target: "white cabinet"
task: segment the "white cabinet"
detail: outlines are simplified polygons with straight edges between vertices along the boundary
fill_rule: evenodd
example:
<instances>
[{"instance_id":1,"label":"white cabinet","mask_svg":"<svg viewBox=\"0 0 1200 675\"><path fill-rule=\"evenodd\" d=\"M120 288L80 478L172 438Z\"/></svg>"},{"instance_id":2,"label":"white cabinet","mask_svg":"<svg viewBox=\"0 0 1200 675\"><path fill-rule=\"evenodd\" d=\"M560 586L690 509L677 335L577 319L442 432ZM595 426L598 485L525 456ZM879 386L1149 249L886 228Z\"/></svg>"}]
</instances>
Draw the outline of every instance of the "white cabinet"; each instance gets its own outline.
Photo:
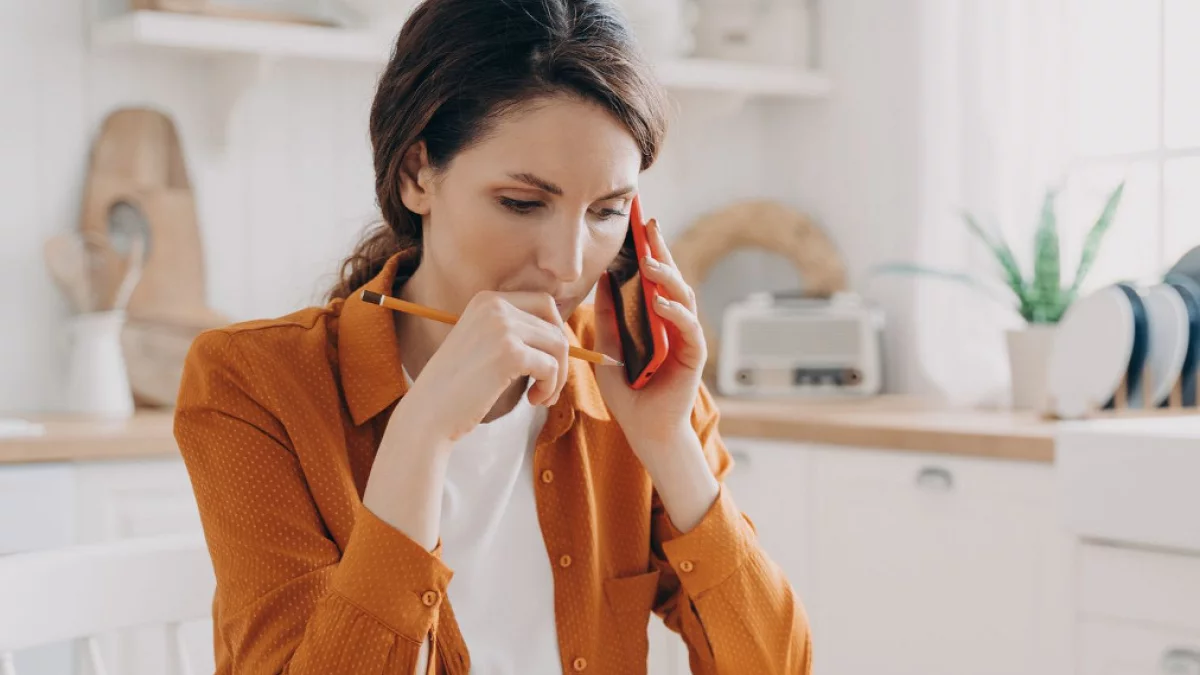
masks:
<instances>
[{"instance_id":1,"label":"white cabinet","mask_svg":"<svg viewBox=\"0 0 1200 675\"><path fill-rule=\"evenodd\" d=\"M810 543L815 670L821 675L1036 675L1068 672L1070 654L1069 537L1055 524L1053 467L1031 464L836 448L815 451L812 466L813 531Z\"/></svg>"},{"instance_id":2,"label":"white cabinet","mask_svg":"<svg viewBox=\"0 0 1200 675\"><path fill-rule=\"evenodd\" d=\"M1071 672L1073 619L1072 586L1073 539L1058 525L1055 474L1051 465L725 438L737 466L725 481L739 506L755 523L763 549L781 566L809 612L814 638L814 669L817 675L1060 675ZM682 675L688 672L686 651L678 645L671 657L652 661L651 674ZM656 654L666 653L674 635L659 639Z\"/></svg>"},{"instance_id":3,"label":"white cabinet","mask_svg":"<svg viewBox=\"0 0 1200 675\"><path fill-rule=\"evenodd\" d=\"M799 444L726 437L725 441L734 461L734 469L725 477L725 484L738 506L753 522L761 545L766 552L781 568L802 600L807 603L810 501L810 454ZM651 653L649 675L684 675L690 672L686 647L679 636L668 630L657 621L653 621L651 627Z\"/></svg>"},{"instance_id":4,"label":"white cabinet","mask_svg":"<svg viewBox=\"0 0 1200 675\"><path fill-rule=\"evenodd\" d=\"M1079 598L1080 651L1078 657L1078 675L1200 675L1200 556L1091 544L1085 544L1081 550L1078 580Z\"/></svg>"},{"instance_id":5,"label":"white cabinet","mask_svg":"<svg viewBox=\"0 0 1200 675\"><path fill-rule=\"evenodd\" d=\"M811 454L800 444L734 438L726 441L735 464L725 482L739 508L747 515L755 526L760 544L771 559L779 565L801 598L805 598L811 589L809 581L809 563L812 509Z\"/></svg>"},{"instance_id":6,"label":"white cabinet","mask_svg":"<svg viewBox=\"0 0 1200 675\"><path fill-rule=\"evenodd\" d=\"M75 499L74 476L70 466L55 464L0 466L0 555L65 546L74 541L76 526L73 516ZM57 675L69 671L72 660L72 651L69 645L49 645L20 652L15 657L16 672L37 675Z\"/></svg>"},{"instance_id":7,"label":"white cabinet","mask_svg":"<svg viewBox=\"0 0 1200 675\"><path fill-rule=\"evenodd\" d=\"M147 536L201 531L198 511L184 465L180 459L0 466L0 554ZM156 627L128 631L100 639L109 672L131 675L156 675L167 671L166 629ZM71 672L71 645L51 645L17 654L16 663L19 673L35 675L60 675ZM196 672L212 672L211 626L207 620L184 628L189 651L195 658ZM76 673L91 672L79 662Z\"/></svg>"},{"instance_id":8,"label":"white cabinet","mask_svg":"<svg viewBox=\"0 0 1200 675\"><path fill-rule=\"evenodd\" d=\"M202 532L198 509L184 464L178 459L79 464L76 470L77 476L79 541L88 543L157 535Z\"/></svg>"}]
</instances>

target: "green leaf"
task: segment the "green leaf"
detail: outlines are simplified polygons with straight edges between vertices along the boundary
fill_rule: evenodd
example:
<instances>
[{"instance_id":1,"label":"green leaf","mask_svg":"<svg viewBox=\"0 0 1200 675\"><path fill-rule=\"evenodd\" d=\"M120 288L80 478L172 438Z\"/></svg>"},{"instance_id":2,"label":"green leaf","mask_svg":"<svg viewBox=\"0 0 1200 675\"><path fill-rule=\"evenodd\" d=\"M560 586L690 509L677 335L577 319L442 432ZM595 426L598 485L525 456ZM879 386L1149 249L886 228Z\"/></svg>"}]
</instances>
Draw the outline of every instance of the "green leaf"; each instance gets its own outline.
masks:
<instances>
[{"instance_id":1,"label":"green leaf","mask_svg":"<svg viewBox=\"0 0 1200 675\"><path fill-rule=\"evenodd\" d=\"M984 230L970 213L964 211L962 215L969 230L988 247L1003 269L1006 282L1010 289L1017 297L1019 301L1024 302L1028 294L1027 285L1012 250L1002 236L998 236L994 239Z\"/></svg>"},{"instance_id":2,"label":"green leaf","mask_svg":"<svg viewBox=\"0 0 1200 675\"><path fill-rule=\"evenodd\" d=\"M1091 269L1098 253L1102 242L1112 223L1122 198L1125 185L1123 180L1110 195L1099 217L1086 236L1080 260L1073 283L1070 288L1072 295L1077 294Z\"/></svg>"},{"instance_id":3,"label":"green leaf","mask_svg":"<svg viewBox=\"0 0 1200 675\"><path fill-rule=\"evenodd\" d=\"M1044 199L1040 223L1035 236L1034 249L1034 268L1033 291L1036 303L1035 320L1041 322L1048 322L1055 306L1060 302L1061 288L1060 247L1054 206L1056 195L1053 190L1048 190Z\"/></svg>"},{"instance_id":4,"label":"green leaf","mask_svg":"<svg viewBox=\"0 0 1200 675\"><path fill-rule=\"evenodd\" d=\"M877 266L872 269L872 274L899 274L936 277L941 279L963 284L985 294L992 299L1003 304L1008 307L1012 307L1011 299L1000 295L996 291L994 286L986 284L974 276L964 273L951 271L910 263L891 263Z\"/></svg>"}]
</instances>

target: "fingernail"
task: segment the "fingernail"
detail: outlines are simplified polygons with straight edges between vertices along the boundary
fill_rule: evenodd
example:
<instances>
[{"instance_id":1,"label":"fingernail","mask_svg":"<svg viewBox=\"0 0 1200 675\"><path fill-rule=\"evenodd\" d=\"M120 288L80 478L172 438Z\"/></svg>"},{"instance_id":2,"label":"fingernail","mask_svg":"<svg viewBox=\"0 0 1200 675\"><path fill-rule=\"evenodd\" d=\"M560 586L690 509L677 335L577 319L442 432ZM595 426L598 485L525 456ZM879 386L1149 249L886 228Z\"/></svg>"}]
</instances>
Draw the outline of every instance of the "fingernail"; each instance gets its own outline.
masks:
<instances>
[{"instance_id":1,"label":"fingernail","mask_svg":"<svg viewBox=\"0 0 1200 675\"><path fill-rule=\"evenodd\" d=\"M664 296L658 295L660 296L656 296L656 303L664 307L668 307L670 303Z\"/></svg>"}]
</instances>

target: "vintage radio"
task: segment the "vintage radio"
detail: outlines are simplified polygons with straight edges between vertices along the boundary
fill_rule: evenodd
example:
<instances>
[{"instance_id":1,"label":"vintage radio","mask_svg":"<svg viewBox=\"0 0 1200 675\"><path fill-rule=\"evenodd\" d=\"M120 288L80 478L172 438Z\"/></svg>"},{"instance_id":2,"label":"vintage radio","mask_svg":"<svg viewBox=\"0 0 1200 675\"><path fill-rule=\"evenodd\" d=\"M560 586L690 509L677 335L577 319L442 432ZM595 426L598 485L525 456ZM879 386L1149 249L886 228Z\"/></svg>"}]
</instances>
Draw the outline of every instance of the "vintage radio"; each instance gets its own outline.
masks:
<instances>
[{"instance_id":1,"label":"vintage radio","mask_svg":"<svg viewBox=\"0 0 1200 675\"><path fill-rule=\"evenodd\" d=\"M855 294L837 294L828 299L807 298L794 293L757 293L726 308L723 318L718 365L718 390L725 395L765 396L770 395L870 395L879 393L882 386L882 334L884 319L882 311L865 303Z\"/></svg>"}]
</instances>

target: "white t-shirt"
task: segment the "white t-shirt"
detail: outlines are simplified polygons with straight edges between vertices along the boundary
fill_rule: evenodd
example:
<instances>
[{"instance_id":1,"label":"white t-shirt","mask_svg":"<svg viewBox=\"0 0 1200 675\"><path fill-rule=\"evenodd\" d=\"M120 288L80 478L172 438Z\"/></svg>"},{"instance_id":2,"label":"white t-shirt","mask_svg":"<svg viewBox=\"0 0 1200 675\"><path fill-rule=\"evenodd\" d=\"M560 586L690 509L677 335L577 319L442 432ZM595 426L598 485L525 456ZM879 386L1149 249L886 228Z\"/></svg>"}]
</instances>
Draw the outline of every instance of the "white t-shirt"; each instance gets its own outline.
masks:
<instances>
[{"instance_id":1,"label":"white t-shirt","mask_svg":"<svg viewBox=\"0 0 1200 675\"><path fill-rule=\"evenodd\" d=\"M537 518L533 461L535 442L545 422L547 409L531 405L523 395L514 409L502 417L476 427L456 442L450 455L443 494L440 534L443 560L454 572L447 593L470 657L473 675L515 675L562 672L555 622L553 573ZM424 675L428 663L424 649L417 673Z\"/></svg>"}]
</instances>

